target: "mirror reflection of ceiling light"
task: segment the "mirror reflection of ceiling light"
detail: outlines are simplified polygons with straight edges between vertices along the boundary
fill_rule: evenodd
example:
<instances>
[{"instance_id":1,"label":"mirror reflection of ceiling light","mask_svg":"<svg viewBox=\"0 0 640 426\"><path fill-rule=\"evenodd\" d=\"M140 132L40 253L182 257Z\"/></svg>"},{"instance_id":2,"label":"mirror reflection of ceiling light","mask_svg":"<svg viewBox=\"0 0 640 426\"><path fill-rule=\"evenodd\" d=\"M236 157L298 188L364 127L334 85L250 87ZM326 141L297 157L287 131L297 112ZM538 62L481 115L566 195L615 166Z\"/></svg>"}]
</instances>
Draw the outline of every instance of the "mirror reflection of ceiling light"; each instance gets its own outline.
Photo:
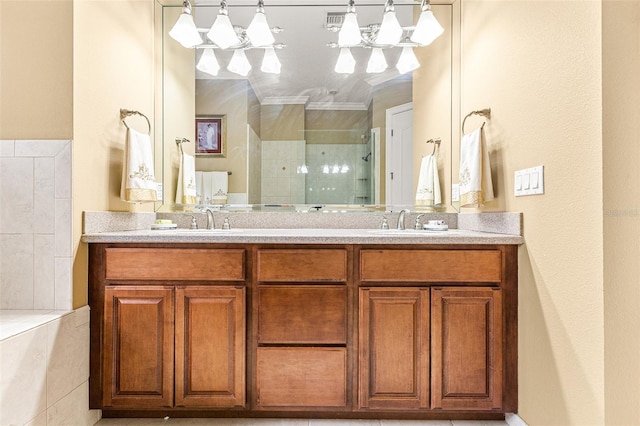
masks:
<instances>
[{"instance_id":1,"label":"mirror reflection of ceiling light","mask_svg":"<svg viewBox=\"0 0 640 426\"><path fill-rule=\"evenodd\" d=\"M203 53L201 57L196 66L197 69L201 71L209 74L215 76L217 75L220 69L220 66L214 53L213 49L204 49Z\"/></svg>"},{"instance_id":2,"label":"mirror reflection of ceiling light","mask_svg":"<svg viewBox=\"0 0 640 426\"><path fill-rule=\"evenodd\" d=\"M268 25L264 10L264 5L263 0L259 0L256 13L246 31L246 33L249 39L254 46L259 47L271 45L275 42L275 40Z\"/></svg>"},{"instance_id":3,"label":"mirror reflection of ceiling light","mask_svg":"<svg viewBox=\"0 0 640 426\"><path fill-rule=\"evenodd\" d=\"M190 48L203 43L203 41L196 27L193 19L191 5L189 0L183 0L183 11L169 33L171 37L185 47Z\"/></svg>"},{"instance_id":4,"label":"mirror reflection of ceiling light","mask_svg":"<svg viewBox=\"0 0 640 426\"><path fill-rule=\"evenodd\" d=\"M445 31L431 12L430 0L422 0L420 17L416 26L401 26L396 15L393 0L386 0L382 23L378 24L371 24L365 27L358 27L357 35L354 29L357 25L354 0L349 0L347 10L342 24L339 28L334 25L326 28L333 32L338 32L338 42L327 43L329 47L341 49L334 69L336 73L352 74L355 69L355 62L349 48L357 47L371 48L372 52L367 68L367 73L379 73L388 68L382 50L400 47L403 49L396 67L401 74L417 69L420 65L412 48L429 45Z\"/></svg>"},{"instance_id":5,"label":"mirror reflection of ceiling light","mask_svg":"<svg viewBox=\"0 0 640 426\"><path fill-rule=\"evenodd\" d=\"M279 74L281 71L281 64L277 56L273 47L268 47L264 49L264 55L261 67L261 71L265 73Z\"/></svg>"},{"instance_id":6,"label":"mirror reflection of ceiling light","mask_svg":"<svg viewBox=\"0 0 640 426\"><path fill-rule=\"evenodd\" d=\"M232 72L238 74L242 76L247 76L252 67L247 58L243 49L239 49L234 51L233 55L227 69Z\"/></svg>"}]
</instances>

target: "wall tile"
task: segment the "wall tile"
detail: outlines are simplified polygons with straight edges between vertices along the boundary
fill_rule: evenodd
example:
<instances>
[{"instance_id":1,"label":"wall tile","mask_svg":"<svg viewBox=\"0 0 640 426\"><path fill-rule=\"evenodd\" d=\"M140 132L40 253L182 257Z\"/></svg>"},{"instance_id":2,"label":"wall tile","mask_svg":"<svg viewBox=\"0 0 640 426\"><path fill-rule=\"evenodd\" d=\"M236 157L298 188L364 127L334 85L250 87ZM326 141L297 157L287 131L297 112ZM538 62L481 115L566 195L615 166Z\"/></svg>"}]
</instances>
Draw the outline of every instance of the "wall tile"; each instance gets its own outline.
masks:
<instances>
[{"instance_id":1,"label":"wall tile","mask_svg":"<svg viewBox=\"0 0 640 426\"><path fill-rule=\"evenodd\" d=\"M14 155L14 147L15 145L14 140L0 140L0 157L13 157Z\"/></svg>"},{"instance_id":2,"label":"wall tile","mask_svg":"<svg viewBox=\"0 0 640 426\"><path fill-rule=\"evenodd\" d=\"M0 158L0 205L2 205L2 209L0 209L0 233L28 233L33 231L33 215L34 201L33 197L34 175L34 163L32 158Z\"/></svg>"},{"instance_id":3,"label":"wall tile","mask_svg":"<svg viewBox=\"0 0 640 426\"><path fill-rule=\"evenodd\" d=\"M55 272L54 239L54 235L43 235L37 234L33 236L34 246L34 259L33 266L34 296L33 309L52 309L55 307L54 296L54 292Z\"/></svg>"},{"instance_id":4,"label":"wall tile","mask_svg":"<svg viewBox=\"0 0 640 426\"><path fill-rule=\"evenodd\" d=\"M0 240L0 280L3 284L0 288L0 309L33 309L34 265L34 255L33 236L30 234L4 234Z\"/></svg>"},{"instance_id":5,"label":"wall tile","mask_svg":"<svg viewBox=\"0 0 640 426\"><path fill-rule=\"evenodd\" d=\"M55 157L65 146L69 144L69 140L15 140L15 157Z\"/></svg>"},{"instance_id":6,"label":"wall tile","mask_svg":"<svg viewBox=\"0 0 640 426\"><path fill-rule=\"evenodd\" d=\"M88 426L93 425L100 420L100 410L88 410L88 382L86 382L76 388L57 403L47 410L47 426L56 426L79 425Z\"/></svg>"},{"instance_id":7,"label":"wall tile","mask_svg":"<svg viewBox=\"0 0 640 426\"><path fill-rule=\"evenodd\" d=\"M73 305L72 298L72 262L71 257L55 257L55 310L71 310Z\"/></svg>"},{"instance_id":8,"label":"wall tile","mask_svg":"<svg viewBox=\"0 0 640 426\"><path fill-rule=\"evenodd\" d=\"M22 425L33 419L46 409L46 376L47 332L45 327L38 327L31 330L0 342L0 424L5 425L15 424Z\"/></svg>"},{"instance_id":9,"label":"wall tile","mask_svg":"<svg viewBox=\"0 0 640 426\"><path fill-rule=\"evenodd\" d=\"M70 199L72 196L72 146L70 142L66 144L55 157L55 198L66 198Z\"/></svg>"},{"instance_id":10,"label":"wall tile","mask_svg":"<svg viewBox=\"0 0 640 426\"><path fill-rule=\"evenodd\" d=\"M89 379L89 323L77 327L75 314L70 314L48 324L47 325L48 353L47 380L47 406L51 407L76 388Z\"/></svg>"},{"instance_id":11,"label":"wall tile","mask_svg":"<svg viewBox=\"0 0 640 426\"><path fill-rule=\"evenodd\" d=\"M33 232L37 233L50 234L54 234L55 206L55 162L54 158L46 157L34 158L34 189L33 187L34 199Z\"/></svg>"},{"instance_id":12,"label":"wall tile","mask_svg":"<svg viewBox=\"0 0 640 426\"><path fill-rule=\"evenodd\" d=\"M45 410L38 415L27 423L26 422L25 426L47 426L47 414L46 410Z\"/></svg>"},{"instance_id":13,"label":"wall tile","mask_svg":"<svg viewBox=\"0 0 640 426\"><path fill-rule=\"evenodd\" d=\"M71 199L55 199L55 252L56 256L72 256L72 203Z\"/></svg>"}]
</instances>

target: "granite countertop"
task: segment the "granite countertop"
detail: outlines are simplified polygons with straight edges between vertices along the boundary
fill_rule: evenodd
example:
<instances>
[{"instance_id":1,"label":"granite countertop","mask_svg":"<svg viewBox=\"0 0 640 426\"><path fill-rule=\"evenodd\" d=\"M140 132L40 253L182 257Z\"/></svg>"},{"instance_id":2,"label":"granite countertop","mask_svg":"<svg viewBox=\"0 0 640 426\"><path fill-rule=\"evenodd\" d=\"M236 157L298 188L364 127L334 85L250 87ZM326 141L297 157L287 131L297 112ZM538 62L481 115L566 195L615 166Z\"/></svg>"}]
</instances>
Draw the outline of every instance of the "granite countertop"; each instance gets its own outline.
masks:
<instances>
[{"instance_id":1,"label":"granite countertop","mask_svg":"<svg viewBox=\"0 0 640 426\"><path fill-rule=\"evenodd\" d=\"M523 236L516 235L456 229L441 231L381 229L335 229L327 228L317 229L307 228L287 229L249 228L225 230L218 229L212 230L199 229L195 230L181 228L172 230L142 230L90 233L82 235L82 241L86 243L246 243L351 244L524 244Z\"/></svg>"}]
</instances>

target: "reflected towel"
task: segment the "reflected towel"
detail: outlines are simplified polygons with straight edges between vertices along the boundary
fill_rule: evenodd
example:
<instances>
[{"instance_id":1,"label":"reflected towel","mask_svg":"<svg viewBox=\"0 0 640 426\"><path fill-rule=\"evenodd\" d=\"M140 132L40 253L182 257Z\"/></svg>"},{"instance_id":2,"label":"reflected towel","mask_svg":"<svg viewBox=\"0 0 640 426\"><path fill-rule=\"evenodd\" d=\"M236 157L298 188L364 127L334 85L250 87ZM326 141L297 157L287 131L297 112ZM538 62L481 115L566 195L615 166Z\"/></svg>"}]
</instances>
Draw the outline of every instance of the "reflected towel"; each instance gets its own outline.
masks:
<instances>
[{"instance_id":1,"label":"reflected towel","mask_svg":"<svg viewBox=\"0 0 640 426\"><path fill-rule=\"evenodd\" d=\"M437 164L437 160L435 156L431 154L422 158L416 195L416 205L436 205L441 204L441 194L439 178Z\"/></svg>"},{"instance_id":2,"label":"reflected towel","mask_svg":"<svg viewBox=\"0 0 640 426\"><path fill-rule=\"evenodd\" d=\"M462 137L460 155L460 173L459 177L460 207L478 207L484 204L484 202L493 200L494 196L492 185L491 170L490 165L489 156L484 139L484 132L482 126L474 131Z\"/></svg>"},{"instance_id":3,"label":"reflected towel","mask_svg":"<svg viewBox=\"0 0 640 426\"><path fill-rule=\"evenodd\" d=\"M208 172L211 182L211 204L227 204L228 184L228 173L225 171L215 171L213 172Z\"/></svg>"},{"instance_id":4,"label":"reflected towel","mask_svg":"<svg viewBox=\"0 0 640 426\"><path fill-rule=\"evenodd\" d=\"M176 196L176 204L187 205L192 204L196 204L196 185L195 162L194 156L186 153L182 153L178 177Z\"/></svg>"},{"instance_id":5,"label":"reflected towel","mask_svg":"<svg viewBox=\"0 0 640 426\"><path fill-rule=\"evenodd\" d=\"M123 201L140 203L141 202L153 202L157 200L157 184L155 181L152 148L150 137L148 134L140 133L133 129L127 128L123 166L123 170L120 196Z\"/></svg>"},{"instance_id":6,"label":"reflected towel","mask_svg":"<svg viewBox=\"0 0 640 426\"><path fill-rule=\"evenodd\" d=\"M202 178L203 172L199 171L195 171L196 187L196 204L204 203L204 199L202 195L203 193Z\"/></svg>"}]
</instances>

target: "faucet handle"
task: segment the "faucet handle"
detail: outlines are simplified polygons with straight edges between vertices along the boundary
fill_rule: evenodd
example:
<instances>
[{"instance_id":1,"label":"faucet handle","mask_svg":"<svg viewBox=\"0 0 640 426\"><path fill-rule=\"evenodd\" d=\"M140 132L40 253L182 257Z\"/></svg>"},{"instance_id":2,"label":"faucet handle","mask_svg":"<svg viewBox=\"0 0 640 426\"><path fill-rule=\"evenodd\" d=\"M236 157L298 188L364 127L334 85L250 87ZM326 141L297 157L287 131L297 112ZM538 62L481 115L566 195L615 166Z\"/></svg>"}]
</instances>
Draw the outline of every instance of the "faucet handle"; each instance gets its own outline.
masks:
<instances>
[{"instance_id":1,"label":"faucet handle","mask_svg":"<svg viewBox=\"0 0 640 426\"><path fill-rule=\"evenodd\" d=\"M229 230L230 228L229 217L225 218L223 223L222 228L224 230Z\"/></svg>"},{"instance_id":2,"label":"faucet handle","mask_svg":"<svg viewBox=\"0 0 640 426\"><path fill-rule=\"evenodd\" d=\"M425 215L424 214L420 214L416 216L414 229L417 230L422 230L422 225L420 221L420 218Z\"/></svg>"},{"instance_id":3,"label":"faucet handle","mask_svg":"<svg viewBox=\"0 0 640 426\"><path fill-rule=\"evenodd\" d=\"M383 216L382 222L380 228L381 229L389 229L388 219L387 218Z\"/></svg>"},{"instance_id":4,"label":"faucet handle","mask_svg":"<svg viewBox=\"0 0 640 426\"><path fill-rule=\"evenodd\" d=\"M192 214L191 219L190 229L198 229L198 227L197 222L195 216L194 217Z\"/></svg>"}]
</instances>

